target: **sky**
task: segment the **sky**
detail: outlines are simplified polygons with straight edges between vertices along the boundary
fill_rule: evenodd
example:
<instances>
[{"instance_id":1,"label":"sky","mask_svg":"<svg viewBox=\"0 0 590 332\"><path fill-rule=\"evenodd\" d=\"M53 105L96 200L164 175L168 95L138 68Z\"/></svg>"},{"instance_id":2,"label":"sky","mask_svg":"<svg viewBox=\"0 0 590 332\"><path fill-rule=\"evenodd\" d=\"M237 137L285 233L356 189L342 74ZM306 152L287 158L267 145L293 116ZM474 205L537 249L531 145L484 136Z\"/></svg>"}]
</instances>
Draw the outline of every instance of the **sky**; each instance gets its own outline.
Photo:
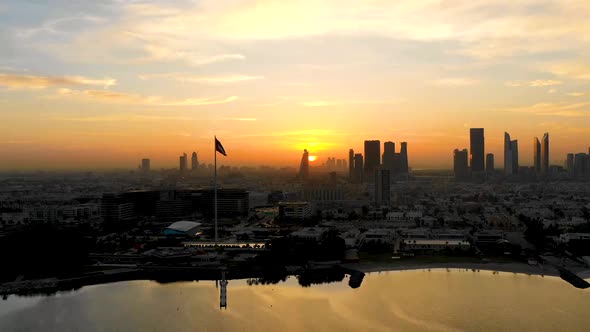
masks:
<instances>
[{"instance_id":1,"label":"sky","mask_svg":"<svg viewBox=\"0 0 590 332\"><path fill-rule=\"evenodd\" d=\"M290 0L112 1L2 1L0 8L0 169L77 169L135 168L142 158L151 158L153 168L178 166L178 155L198 151L201 162L213 162L213 135L222 141L229 155L218 162L227 165L269 165L297 167L304 147L321 162L330 157L347 158L349 148L362 153L365 138L407 143L411 168L451 168L454 148L469 148L469 127L485 127L486 151L496 154L496 165L502 165L503 131L518 139L521 164L531 165L533 137L550 132L550 161L560 165L568 152L588 152L590 136L590 0L535 1L494 0L412 1Z\"/></svg>"}]
</instances>

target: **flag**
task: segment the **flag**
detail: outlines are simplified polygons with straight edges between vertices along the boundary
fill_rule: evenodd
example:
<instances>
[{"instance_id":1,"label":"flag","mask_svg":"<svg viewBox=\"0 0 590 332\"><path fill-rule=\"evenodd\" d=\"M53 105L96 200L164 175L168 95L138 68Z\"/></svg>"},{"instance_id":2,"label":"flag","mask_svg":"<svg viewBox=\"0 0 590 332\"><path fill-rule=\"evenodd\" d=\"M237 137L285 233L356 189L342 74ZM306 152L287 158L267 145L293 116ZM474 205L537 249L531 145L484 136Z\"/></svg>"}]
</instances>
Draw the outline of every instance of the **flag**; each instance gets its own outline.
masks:
<instances>
[{"instance_id":1,"label":"flag","mask_svg":"<svg viewBox=\"0 0 590 332\"><path fill-rule=\"evenodd\" d=\"M215 137L215 148L216 152L218 152L225 156L227 156L226 152L223 146L219 140Z\"/></svg>"}]
</instances>

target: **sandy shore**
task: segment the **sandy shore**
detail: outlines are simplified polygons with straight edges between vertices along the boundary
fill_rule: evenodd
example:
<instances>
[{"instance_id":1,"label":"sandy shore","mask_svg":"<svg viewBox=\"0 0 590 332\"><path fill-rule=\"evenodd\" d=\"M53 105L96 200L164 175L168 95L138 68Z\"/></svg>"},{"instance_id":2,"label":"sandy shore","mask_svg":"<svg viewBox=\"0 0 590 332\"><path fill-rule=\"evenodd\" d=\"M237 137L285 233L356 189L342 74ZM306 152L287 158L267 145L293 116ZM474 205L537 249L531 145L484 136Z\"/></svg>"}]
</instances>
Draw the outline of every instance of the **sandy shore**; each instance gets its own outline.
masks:
<instances>
[{"instance_id":1,"label":"sandy shore","mask_svg":"<svg viewBox=\"0 0 590 332\"><path fill-rule=\"evenodd\" d=\"M377 272L412 270L437 269L461 269L478 270L493 271L536 275L559 276L559 271L551 265L546 265L542 266L536 265L530 265L523 263L516 262L502 263L496 263L492 262L484 263L467 262L455 263L435 262L431 263L415 262L407 261L405 262L377 263L368 262L364 263L341 264L343 266L362 271L366 273ZM584 279L590 278L590 270L571 269L574 272Z\"/></svg>"}]
</instances>

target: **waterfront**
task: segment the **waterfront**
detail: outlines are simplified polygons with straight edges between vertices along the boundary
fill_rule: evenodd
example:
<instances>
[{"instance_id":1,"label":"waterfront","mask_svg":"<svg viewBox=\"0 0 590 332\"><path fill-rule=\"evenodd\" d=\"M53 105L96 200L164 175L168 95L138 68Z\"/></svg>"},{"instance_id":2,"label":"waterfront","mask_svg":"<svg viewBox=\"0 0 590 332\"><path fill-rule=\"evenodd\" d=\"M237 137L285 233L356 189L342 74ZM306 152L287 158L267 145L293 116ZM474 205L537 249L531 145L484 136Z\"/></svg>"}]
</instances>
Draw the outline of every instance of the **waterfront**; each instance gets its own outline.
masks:
<instances>
[{"instance_id":1,"label":"waterfront","mask_svg":"<svg viewBox=\"0 0 590 332\"><path fill-rule=\"evenodd\" d=\"M60 293L54 296L17 297L13 295L0 304L0 331L73 331L110 331L114 330L135 331L193 330L302 331L343 331L354 330L389 331L458 331L491 330L569 331L584 330L590 323L590 317L585 313L590 305L590 290L578 290L557 277L464 269L428 269L408 271L374 272L366 276L361 287L357 289L350 288L346 281L301 288L295 276L277 284L250 286L247 280L231 280L228 287L228 309L219 309L219 293L214 281L184 282L161 284L151 281L131 281L85 287L75 292Z\"/></svg>"}]
</instances>

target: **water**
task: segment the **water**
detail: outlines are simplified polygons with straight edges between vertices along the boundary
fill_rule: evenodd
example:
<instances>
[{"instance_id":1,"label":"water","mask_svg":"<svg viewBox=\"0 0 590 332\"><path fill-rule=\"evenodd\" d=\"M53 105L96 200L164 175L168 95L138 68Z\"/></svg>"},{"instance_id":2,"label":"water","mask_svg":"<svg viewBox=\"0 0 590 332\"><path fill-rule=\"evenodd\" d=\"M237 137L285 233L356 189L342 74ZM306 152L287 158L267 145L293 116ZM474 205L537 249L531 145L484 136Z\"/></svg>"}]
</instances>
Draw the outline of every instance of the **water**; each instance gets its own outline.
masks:
<instances>
[{"instance_id":1,"label":"water","mask_svg":"<svg viewBox=\"0 0 590 332\"><path fill-rule=\"evenodd\" d=\"M351 289L345 281L302 288L294 276L279 284L249 286L246 280L233 280L229 282L227 295L228 309L219 309L219 293L214 281L184 282L161 284L151 281L133 281L86 287L78 291L47 297L12 297L0 303L0 331L283 331L496 331L500 330L527 331L586 331L590 325L590 290L578 290L557 277L545 277L501 272L440 269L373 273L366 275L361 288Z\"/></svg>"}]
</instances>

